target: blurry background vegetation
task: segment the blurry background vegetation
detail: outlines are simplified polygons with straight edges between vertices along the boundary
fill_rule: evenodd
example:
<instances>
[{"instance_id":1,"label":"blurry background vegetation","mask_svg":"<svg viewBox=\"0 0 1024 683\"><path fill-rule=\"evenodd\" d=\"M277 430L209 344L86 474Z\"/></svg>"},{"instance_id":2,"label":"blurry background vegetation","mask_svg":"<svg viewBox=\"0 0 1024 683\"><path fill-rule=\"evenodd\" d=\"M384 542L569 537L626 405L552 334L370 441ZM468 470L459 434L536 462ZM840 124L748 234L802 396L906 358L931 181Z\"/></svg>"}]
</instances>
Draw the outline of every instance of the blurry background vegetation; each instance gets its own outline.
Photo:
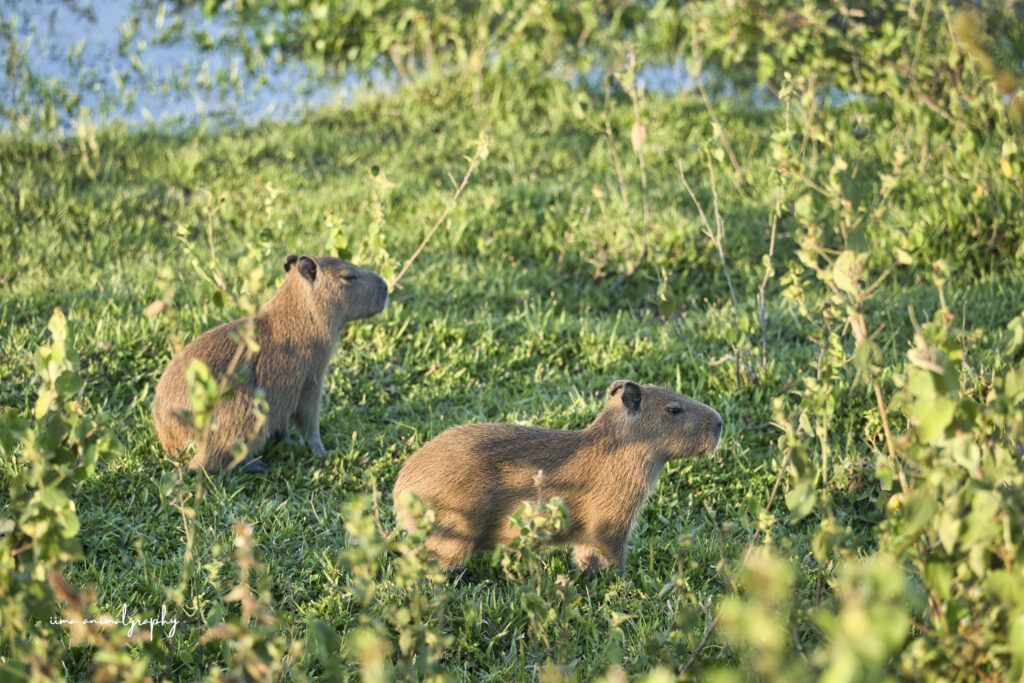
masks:
<instances>
[{"instance_id":1,"label":"blurry background vegetation","mask_svg":"<svg viewBox=\"0 0 1024 683\"><path fill-rule=\"evenodd\" d=\"M347 678L736 679L1019 679L1024 671L1024 272L1024 8L1017 2L336 2L76 3L0 1L0 254L0 501L0 672L41 679ZM471 561L475 583L442 584L413 539L394 533L388 491L405 457L448 425L487 419L581 429L600 407L606 386L621 377L670 386L719 408L726 422L722 449L704 461L669 463L636 529L626 577L580 578L564 553L537 547L565 518L558 501L537 500L515 517L523 543ZM339 254L394 278L425 239L384 315L349 329L328 378L321 420L330 458L315 462L297 442L272 445L265 477L196 477L159 452L149 413L152 386L177 347L270 296L287 253ZM50 623L122 613L180 619L174 635L157 625L152 640L130 637L127 629ZM110 39L88 28L116 25Z\"/></svg>"}]
</instances>

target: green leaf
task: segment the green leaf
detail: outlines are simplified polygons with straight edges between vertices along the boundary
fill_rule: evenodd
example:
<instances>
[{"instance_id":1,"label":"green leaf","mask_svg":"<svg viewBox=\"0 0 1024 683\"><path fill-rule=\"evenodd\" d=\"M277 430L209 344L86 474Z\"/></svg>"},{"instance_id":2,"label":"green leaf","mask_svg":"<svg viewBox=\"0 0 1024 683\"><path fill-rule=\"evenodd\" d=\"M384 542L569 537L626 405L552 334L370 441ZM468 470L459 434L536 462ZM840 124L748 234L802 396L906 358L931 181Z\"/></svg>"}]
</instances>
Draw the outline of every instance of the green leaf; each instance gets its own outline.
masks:
<instances>
[{"instance_id":1,"label":"green leaf","mask_svg":"<svg viewBox=\"0 0 1024 683\"><path fill-rule=\"evenodd\" d=\"M51 317L48 323L48 330L50 331L54 344L59 344L60 353L57 359L58 362L63 361L64 357L63 351L64 347L64 343L67 337L67 323L66 318L60 308L55 308Z\"/></svg>"},{"instance_id":2,"label":"green leaf","mask_svg":"<svg viewBox=\"0 0 1024 683\"><path fill-rule=\"evenodd\" d=\"M916 419L918 435L922 442L930 444L935 444L940 441L946 429L952 422L955 409L955 403L947 397L941 396L927 402L918 401L911 405L910 415Z\"/></svg>"},{"instance_id":3,"label":"green leaf","mask_svg":"<svg viewBox=\"0 0 1024 683\"><path fill-rule=\"evenodd\" d=\"M57 398L57 393L54 389L44 388L41 389L34 408L34 416L36 420L41 420L51 411Z\"/></svg>"},{"instance_id":4,"label":"green leaf","mask_svg":"<svg viewBox=\"0 0 1024 683\"><path fill-rule=\"evenodd\" d=\"M924 575L925 581L928 587L931 591L939 594L943 600L948 600L952 597L953 569L951 563L938 561L930 561L926 564Z\"/></svg>"},{"instance_id":5,"label":"green leaf","mask_svg":"<svg viewBox=\"0 0 1024 683\"><path fill-rule=\"evenodd\" d=\"M812 539L812 551L819 564L824 565L834 550L845 542L849 535L848 530L840 527L831 519L827 519L822 522L818 531Z\"/></svg>"},{"instance_id":6,"label":"green leaf","mask_svg":"<svg viewBox=\"0 0 1024 683\"><path fill-rule=\"evenodd\" d=\"M61 373L54 384L58 395L62 398L70 398L76 395L81 389L84 383L80 373L68 370Z\"/></svg>"},{"instance_id":7,"label":"green leaf","mask_svg":"<svg viewBox=\"0 0 1024 683\"><path fill-rule=\"evenodd\" d=\"M847 241L847 246L858 252L866 252L870 251L870 245L868 241L866 230L864 224L850 231Z\"/></svg>"},{"instance_id":8,"label":"green leaf","mask_svg":"<svg viewBox=\"0 0 1024 683\"><path fill-rule=\"evenodd\" d=\"M1019 361L1024 353L1024 312L1012 319L1007 326L1009 337L1005 342L1003 354L1007 358L1012 361Z\"/></svg>"},{"instance_id":9,"label":"green leaf","mask_svg":"<svg viewBox=\"0 0 1024 683\"><path fill-rule=\"evenodd\" d=\"M937 517L935 521L935 526L940 542L947 553L952 554L956 546L962 526L962 520L943 510Z\"/></svg>"},{"instance_id":10,"label":"green leaf","mask_svg":"<svg viewBox=\"0 0 1024 683\"><path fill-rule=\"evenodd\" d=\"M836 259L832 266L833 281L838 288L855 299L859 297L861 289L859 282L862 266L854 252L849 250L844 250Z\"/></svg>"},{"instance_id":11,"label":"green leaf","mask_svg":"<svg viewBox=\"0 0 1024 683\"><path fill-rule=\"evenodd\" d=\"M168 498L171 492L177 484L179 480L179 473L174 470L168 470L161 475L158 487L162 498Z\"/></svg>"},{"instance_id":12,"label":"green leaf","mask_svg":"<svg viewBox=\"0 0 1024 683\"><path fill-rule=\"evenodd\" d=\"M1018 612L1013 619L1009 632L1009 640L1008 644L1011 652L1012 672L1008 672L1007 678L1010 680L1018 680L1024 672L1024 612Z\"/></svg>"},{"instance_id":13,"label":"green leaf","mask_svg":"<svg viewBox=\"0 0 1024 683\"><path fill-rule=\"evenodd\" d=\"M1013 572L1003 569L991 571L984 579L982 587L989 599L998 604L1004 605L1011 610L1022 610L1024 606L1024 581L1018 572Z\"/></svg>"},{"instance_id":14,"label":"green leaf","mask_svg":"<svg viewBox=\"0 0 1024 683\"><path fill-rule=\"evenodd\" d=\"M816 490L809 484L802 481L785 494L785 501L790 511L790 522L796 522L807 516L813 509L817 499Z\"/></svg>"},{"instance_id":15,"label":"green leaf","mask_svg":"<svg viewBox=\"0 0 1024 683\"><path fill-rule=\"evenodd\" d=\"M340 649L340 644L337 633L332 625L321 619L311 619L307 625L307 647L322 664L330 661Z\"/></svg>"},{"instance_id":16,"label":"green leaf","mask_svg":"<svg viewBox=\"0 0 1024 683\"><path fill-rule=\"evenodd\" d=\"M894 247L893 252L896 262L900 265L914 265L914 257L907 251L899 247Z\"/></svg>"},{"instance_id":17,"label":"green leaf","mask_svg":"<svg viewBox=\"0 0 1024 683\"><path fill-rule=\"evenodd\" d=\"M44 506L53 510L58 510L63 508L69 504L70 500L63 491L53 486L45 486L38 491L40 499Z\"/></svg>"},{"instance_id":18,"label":"green leaf","mask_svg":"<svg viewBox=\"0 0 1024 683\"><path fill-rule=\"evenodd\" d=\"M810 193L806 193L795 200L793 207L795 215L800 219L810 220L813 216L813 199Z\"/></svg>"},{"instance_id":19,"label":"green leaf","mask_svg":"<svg viewBox=\"0 0 1024 683\"><path fill-rule=\"evenodd\" d=\"M982 490L975 493L970 499L971 509L967 516L966 530L960 540L963 547L967 548L983 542L1002 533L1002 525L996 518L1002 506L999 498L994 492Z\"/></svg>"},{"instance_id":20,"label":"green leaf","mask_svg":"<svg viewBox=\"0 0 1024 683\"><path fill-rule=\"evenodd\" d=\"M909 537L914 536L924 528L932 518L938 509L938 500L928 491L921 492L911 492L904 501L904 516L905 526L903 530L904 534Z\"/></svg>"},{"instance_id":21,"label":"green leaf","mask_svg":"<svg viewBox=\"0 0 1024 683\"><path fill-rule=\"evenodd\" d=\"M59 520L61 524L60 530L60 534L63 538L70 539L75 538L78 534L80 530L80 522L77 515L73 509L69 507L62 510L59 516Z\"/></svg>"},{"instance_id":22,"label":"green leaf","mask_svg":"<svg viewBox=\"0 0 1024 683\"><path fill-rule=\"evenodd\" d=\"M764 84L774 75L776 66L775 61L767 51L763 51L758 54L757 75L757 80L759 84Z\"/></svg>"},{"instance_id":23,"label":"green leaf","mask_svg":"<svg viewBox=\"0 0 1024 683\"><path fill-rule=\"evenodd\" d=\"M703 68L703 57L698 53L685 58L684 63L685 68L690 77L697 80L700 76Z\"/></svg>"},{"instance_id":24,"label":"green leaf","mask_svg":"<svg viewBox=\"0 0 1024 683\"><path fill-rule=\"evenodd\" d=\"M17 414L12 409L4 412L0 418L0 453L8 456L12 456L16 445L24 440L29 426L29 421Z\"/></svg>"},{"instance_id":25,"label":"green leaf","mask_svg":"<svg viewBox=\"0 0 1024 683\"><path fill-rule=\"evenodd\" d=\"M882 360L882 356L881 349L872 340L866 340L857 345L854 353L853 360L856 369L863 375L865 379L869 379L877 373Z\"/></svg>"},{"instance_id":26,"label":"green leaf","mask_svg":"<svg viewBox=\"0 0 1024 683\"><path fill-rule=\"evenodd\" d=\"M37 539L47 533L51 527L53 521L48 517L36 517L34 518L20 520L19 525L21 531L31 538Z\"/></svg>"}]
</instances>

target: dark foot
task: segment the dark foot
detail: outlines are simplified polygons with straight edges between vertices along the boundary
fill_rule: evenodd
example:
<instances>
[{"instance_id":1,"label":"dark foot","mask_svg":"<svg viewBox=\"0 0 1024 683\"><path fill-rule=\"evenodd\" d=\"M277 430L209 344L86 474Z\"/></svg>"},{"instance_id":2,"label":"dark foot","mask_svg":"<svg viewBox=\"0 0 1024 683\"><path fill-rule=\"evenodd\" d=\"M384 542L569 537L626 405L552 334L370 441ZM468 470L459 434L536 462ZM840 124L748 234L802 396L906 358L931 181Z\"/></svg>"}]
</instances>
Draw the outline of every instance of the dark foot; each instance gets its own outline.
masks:
<instances>
[{"instance_id":1,"label":"dark foot","mask_svg":"<svg viewBox=\"0 0 1024 683\"><path fill-rule=\"evenodd\" d=\"M241 468L244 472L252 474L259 474L266 473L267 471L266 467L261 459L255 459L247 462L248 463L243 464Z\"/></svg>"},{"instance_id":2,"label":"dark foot","mask_svg":"<svg viewBox=\"0 0 1024 683\"><path fill-rule=\"evenodd\" d=\"M473 578L467 567L459 566L455 566L447 570L448 582L450 584L465 583L473 583Z\"/></svg>"}]
</instances>

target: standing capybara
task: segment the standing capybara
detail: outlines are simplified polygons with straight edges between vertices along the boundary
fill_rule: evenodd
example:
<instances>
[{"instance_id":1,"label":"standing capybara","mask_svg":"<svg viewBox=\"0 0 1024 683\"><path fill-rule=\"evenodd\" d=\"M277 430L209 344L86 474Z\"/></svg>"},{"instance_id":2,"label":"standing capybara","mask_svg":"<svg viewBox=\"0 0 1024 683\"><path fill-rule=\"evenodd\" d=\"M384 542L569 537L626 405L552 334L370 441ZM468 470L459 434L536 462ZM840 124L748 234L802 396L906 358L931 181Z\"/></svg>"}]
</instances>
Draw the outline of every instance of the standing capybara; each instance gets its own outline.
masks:
<instances>
[{"instance_id":1,"label":"standing capybara","mask_svg":"<svg viewBox=\"0 0 1024 683\"><path fill-rule=\"evenodd\" d=\"M157 384L153 404L156 429L162 447L169 455L184 449L197 438L190 416L192 409L185 372L194 358L204 362L217 382L235 389L216 406L213 427L207 443L198 447L189 467L215 472L237 464L231 450L240 442L247 457L247 471L264 471L261 461L254 459L270 435L285 435L289 420L294 419L308 447L319 456L327 455L319 433L319 408L325 372L345 324L352 320L369 317L383 311L389 295L385 281L374 273L335 258L288 255L284 263L285 281L252 321L258 350L245 349L241 338L248 320L231 321L208 331L187 345L170 363ZM256 390L262 390L266 403L265 422L256 412ZM226 375L237 375L241 380L236 384Z\"/></svg>"},{"instance_id":2,"label":"standing capybara","mask_svg":"<svg viewBox=\"0 0 1024 683\"><path fill-rule=\"evenodd\" d=\"M719 442L723 422L716 411L703 403L660 387L619 380L610 386L610 399L592 423L582 431L564 431L495 423L462 425L443 432L412 455L399 473L393 491L398 521L404 528L414 532L417 521L410 516L408 493L416 494L434 512L436 527L425 543L446 570L462 563L472 551L490 549L511 539L510 517L525 500L536 498L535 473L543 471L543 497L562 497L569 511L570 528L551 542L572 545L575 563L588 574L605 567L624 573L627 541L640 511L667 459L699 456L712 452Z\"/></svg>"}]
</instances>

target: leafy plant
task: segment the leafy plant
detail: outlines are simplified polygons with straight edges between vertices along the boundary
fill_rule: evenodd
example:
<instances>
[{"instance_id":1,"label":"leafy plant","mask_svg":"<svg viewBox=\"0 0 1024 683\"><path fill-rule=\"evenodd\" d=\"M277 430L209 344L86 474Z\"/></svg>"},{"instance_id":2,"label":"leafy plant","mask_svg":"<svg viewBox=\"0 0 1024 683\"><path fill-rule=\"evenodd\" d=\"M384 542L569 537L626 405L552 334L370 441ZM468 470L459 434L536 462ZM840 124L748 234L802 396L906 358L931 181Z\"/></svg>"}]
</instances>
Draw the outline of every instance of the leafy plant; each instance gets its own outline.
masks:
<instances>
[{"instance_id":1,"label":"leafy plant","mask_svg":"<svg viewBox=\"0 0 1024 683\"><path fill-rule=\"evenodd\" d=\"M536 662L544 662L540 675L542 680L557 680L570 678L573 671L571 656L572 624L580 617L576 606L579 600L575 580L566 574L559 574L552 578L545 568L545 557L548 544L567 532L571 523L567 506L561 498L547 499L543 497L544 471L538 471L534 477L537 499L524 501L508 521L515 533L510 543L495 550L493 560L511 581L517 583L521 608L529 623L530 646L534 649Z\"/></svg>"},{"instance_id":2,"label":"leafy plant","mask_svg":"<svg viewBox=\"0 0 1024 683\"><path fill-rule=\"evenodd\" d=\"M392 676L408 679L444 680L444 654L454 639L445 629L445 609L453 594L445 585L446 578L423 545L424 539L433 526L433 518L421 501L414 499L408 511L419 521L419 531L409 536L398 530L386 535L381 526L375 497L358 496L346 505L343 514L348 544L342 552L342 564L351 572L345 593L357 613L357 626L346 636L346 648L359 660L365 681L387 680ZM395 553L386 581L381 575L382 564L388 553ZM397 603L384 597L393 589L399 596Z\"/></svg>"},{"instance_id":3,"label":"leafy plant","mask_svg":"<svg viewBox=\"0 0 1024 683\"><path fill-rule=\"evenodd\" d=\"M1002 675L1017 677L1024 669L1023 623L1020 618L1024 583L1019 568L1023 558L1019 540L1024 529L1024 507L1021 503L1024 484L1024 465L1020 450L1024 412L1024 370L1019 361L1019 343L1011 339L1004 358L987 377L977 377L978 386L972 388L963 350L970 337L952 328L949 312L943 308L916 330L913 347L907 351L908 366L897 401L909 424L900 445L909 465L910 490L895 494L887 504L891 511L883 525L882 542L919 580L926 604L922 614L922 633L902 655L902 671L944 671L954 679ZM1019 336L1022 318L1016 317L1010 330Z\"/></svg>"},{"instance_id":4,"label":"leafy plant","mask_svg":"<svg viewBox=\"0 0 1024 683\"><path fill-rule=\"evenodd\" d=\"M262 566L257 559L251 541L253 530L250 524L239 522L234 525L234 556L238 566L238 583L221 597L221 602L214 605L210 613L210 622L199 640L200 646L212 643L218 645L227 670L240 677L246 677L256 681L275 681L287 672L297 675L301 674L301 669L292 672L287 664L294 663L304 651L304 643L294 640L289 642L282 629L285 613L275 610L269 582ZM228 610L229 606L238 603L238 614ZM215 681L219 676L210 675Z\"/></svg>"},{"instance_id":5,"label":"leafy plant","mask_svg":"<svg viewBox=\"0 0 1024 683\"><path fill-rule=\"evenodd\" d=\"M94 476L98 463L120 455L121 445L113 433L111 419L89 416L82 405L84 385L79 358L69 340L68 323L60 308L54 310L47 327L51 341L38 347L32 359L40 382L31 419L6 409L0 419L0 446L8 496L0 522L0 667L10 675L25 675L38 680L56 675L68 644L62 627L57 625L62 614L54 612L59 600L70 594L61 573L69 562L83 559L83 548L78 536L81 527L73 495L77 498L77 485ZM89 642L94 629L76 632L73 642ZM80 620L89 611L72 609L71 618ZM129 662L124 673L138 668Z\"/></svg>"}]
</instances>

